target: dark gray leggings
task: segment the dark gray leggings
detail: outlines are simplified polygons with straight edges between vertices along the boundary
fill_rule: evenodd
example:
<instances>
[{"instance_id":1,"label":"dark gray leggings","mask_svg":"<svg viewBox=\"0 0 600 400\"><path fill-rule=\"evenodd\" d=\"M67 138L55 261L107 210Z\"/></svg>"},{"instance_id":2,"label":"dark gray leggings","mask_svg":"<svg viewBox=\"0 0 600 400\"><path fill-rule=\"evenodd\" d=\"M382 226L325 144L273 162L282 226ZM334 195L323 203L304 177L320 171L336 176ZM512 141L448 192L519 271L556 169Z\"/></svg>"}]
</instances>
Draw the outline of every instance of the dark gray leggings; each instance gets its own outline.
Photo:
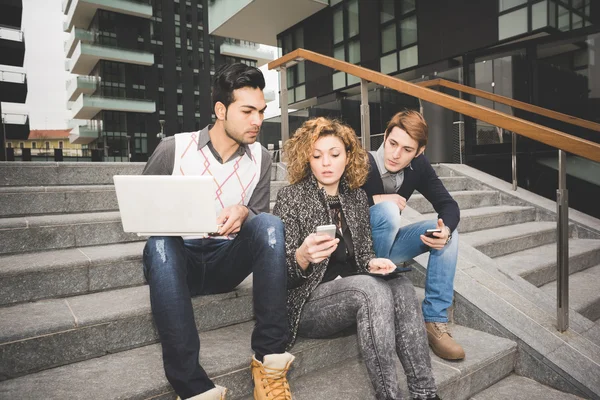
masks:
<instances>
[{"instance_id":1,"label":"dark gray leggings","mask_svg":"<svg viewBox=\"0 0 600 400\"><path fill-rule=\"evenodd\" d=\"M331 281L319 285L310 296L302 311L298 334L305 337L320 338L332 335L356 324L360 350L377 397L381 400L394 400L402 398L395 366L396 353L404 368L410 393L414 398L427 398L437 393L432 371L427 339L421 308L411 281L404 275L389 280L363 275L357 275Z\"/></svg>"}]
</instances>

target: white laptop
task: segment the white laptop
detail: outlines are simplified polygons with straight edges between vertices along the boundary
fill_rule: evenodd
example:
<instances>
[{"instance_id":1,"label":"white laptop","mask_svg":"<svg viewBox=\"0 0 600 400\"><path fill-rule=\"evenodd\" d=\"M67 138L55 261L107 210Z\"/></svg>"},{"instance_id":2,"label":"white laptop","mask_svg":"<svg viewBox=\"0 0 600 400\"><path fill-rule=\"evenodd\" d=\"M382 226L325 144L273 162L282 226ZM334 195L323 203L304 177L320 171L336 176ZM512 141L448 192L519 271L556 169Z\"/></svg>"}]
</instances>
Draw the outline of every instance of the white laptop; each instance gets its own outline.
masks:
<instances>
[{"instance_id":1,"label":"white laptop","mask_svg":"<svg viewBox=\"0 0 600 400\"><path fill-rule=\"evenodd\" d=\"M216 192L213 178L209 176L131 175L115 175L113 178L124 231L136 233L140 236L201 236L218 231L214 201Z\"/></svg>"}]
</instances>

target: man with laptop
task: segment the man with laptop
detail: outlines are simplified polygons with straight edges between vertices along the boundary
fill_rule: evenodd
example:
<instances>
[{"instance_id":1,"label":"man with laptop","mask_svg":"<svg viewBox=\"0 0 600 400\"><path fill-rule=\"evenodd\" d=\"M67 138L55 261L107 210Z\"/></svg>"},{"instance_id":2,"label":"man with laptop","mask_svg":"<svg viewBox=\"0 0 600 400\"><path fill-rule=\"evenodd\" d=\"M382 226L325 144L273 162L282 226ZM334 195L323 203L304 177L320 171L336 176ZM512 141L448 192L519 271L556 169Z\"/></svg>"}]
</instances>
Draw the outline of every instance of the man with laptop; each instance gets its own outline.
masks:
<instances>
[{"instance_id":1,"label":"man with laptop","mask_svg":"<svg viewBox=\"0 0 600 400\"><path fill-rule=\"evenodd\" d=\"M210 221L216 232L198 231L185 236L159 235L148 238L143 255L145 276L149 284L152 311L162 345L165 373L175 392L183 399L208 400L225 398L226 389L213 384L199 362L200 341L195 323L191 297L233 291L249 274L253 273L253 299L256 322L250 343L254 353L251 364L255 399L292 399L286 375L294 356L284 351L289 337L286 306L287 278L285 256L283 223L269 213L271 161L268 151L257 142L266 106L263 94L265 83L263 75L258 69L240 63L222 66L215 75L212 89L215 123L198 132L182 133L163 139L150 158L144 170L143 175L210 176L214 183L212 195L217 221ZM158 216L146 215L150 220ZM166 208L178 205L164 204Z\"/></svg>"}]
</instances>

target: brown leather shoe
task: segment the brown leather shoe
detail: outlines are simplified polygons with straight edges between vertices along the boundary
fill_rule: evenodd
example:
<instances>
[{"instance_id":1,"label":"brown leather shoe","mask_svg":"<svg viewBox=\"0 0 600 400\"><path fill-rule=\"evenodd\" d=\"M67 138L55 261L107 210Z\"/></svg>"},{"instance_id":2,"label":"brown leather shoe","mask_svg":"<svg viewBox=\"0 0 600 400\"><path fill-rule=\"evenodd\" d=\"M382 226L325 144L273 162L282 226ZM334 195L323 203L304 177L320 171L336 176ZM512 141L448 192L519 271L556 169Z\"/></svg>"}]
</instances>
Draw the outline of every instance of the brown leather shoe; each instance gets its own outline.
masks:
<instances>
[{"instance_id":1,"label":"brown leather shoe","mask_svg":"<svg viewBox=\"0 0 600 400\"><path fill-rule=\"evenodd\" d=\"M441 358L448 360L461 360L465 358L465 353L463 349L452 337L451 333L449 332L447 323L431 322L425 322L429 344L435 354Z\"/></svg>"},{"instance_id":2,"label":"brown leather shoe","mask_svg":"<svg viewBox=\"0 0 600 400\"><path fill-rule=\"evenodd\" d=\"M254 383L254 400L292 400L291 390L286 376L291 364L295 357L289 353L265 355L262 363L253 356L251 364L251 370Z\"/></svg>"}]
</instances>

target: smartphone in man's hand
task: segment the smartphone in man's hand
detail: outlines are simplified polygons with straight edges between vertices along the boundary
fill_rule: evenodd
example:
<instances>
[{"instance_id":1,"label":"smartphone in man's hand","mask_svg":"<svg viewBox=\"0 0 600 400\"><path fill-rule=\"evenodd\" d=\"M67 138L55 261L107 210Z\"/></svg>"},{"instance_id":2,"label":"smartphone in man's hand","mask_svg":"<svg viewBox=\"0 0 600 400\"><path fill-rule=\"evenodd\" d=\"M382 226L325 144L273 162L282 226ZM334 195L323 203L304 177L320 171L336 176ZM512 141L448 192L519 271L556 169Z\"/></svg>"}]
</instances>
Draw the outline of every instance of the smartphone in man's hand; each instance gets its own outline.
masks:
<instances>
[{"instance_id":1,"label":"smartphone in man's hand","mask_svg":"<svg viewBox=\"0 0 600 400\"><path fill-rule=\"evenodd\" d=\"M425 233L424 232L424 236L432 238L437 238L437 236L434 236L433 233L440 233L443 231L440 229L436 228L434 229L427 229Z\"/></svg>"}]
</instances>

